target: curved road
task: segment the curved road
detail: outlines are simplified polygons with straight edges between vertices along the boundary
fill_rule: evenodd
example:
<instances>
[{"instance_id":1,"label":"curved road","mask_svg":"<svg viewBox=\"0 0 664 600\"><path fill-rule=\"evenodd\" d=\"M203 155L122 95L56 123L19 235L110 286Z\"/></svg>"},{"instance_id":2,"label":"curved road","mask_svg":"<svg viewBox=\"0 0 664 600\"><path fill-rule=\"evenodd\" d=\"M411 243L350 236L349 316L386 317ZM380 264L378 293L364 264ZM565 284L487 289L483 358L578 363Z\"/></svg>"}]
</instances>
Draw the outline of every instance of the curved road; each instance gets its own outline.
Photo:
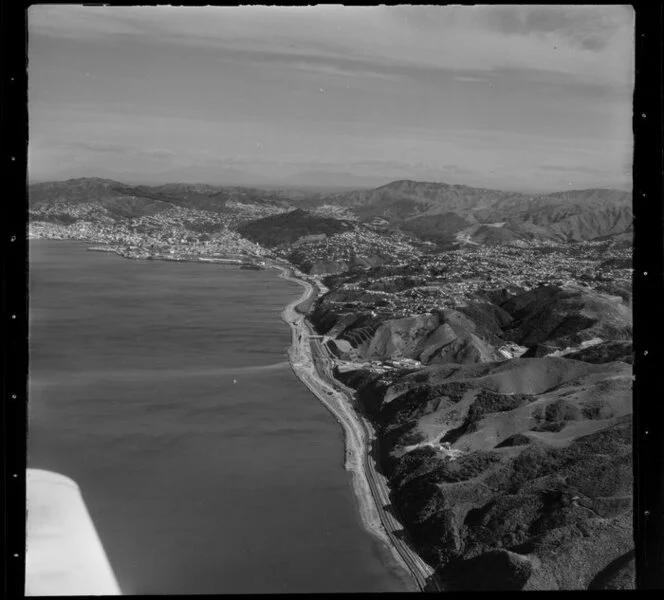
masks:
<instances>
[{"instance_id":1,"label":"curved road","mask_svg":"<svg viewBox=\"0 0 664 600\"><path fill-rule=\"evenodd\" d=\"M344 428L346 447L346 467L353 475L353 482L362 520L370 531L388 545L398 562L410 572L421 591L442 590L434 575L434 571L409 545L408 536L400 522L385 508L390 505L389 492L385 477L376 471L375 461L369 456L368 448L375 437L373 428L368 421L356 413L351 405L356 393L334 378L332 373L330 355L319 338L308 338L314 333L303 315L297 312L297 307L311 298L315 290L310 283L296 278L288 268L282 265L274 264L273 266L281 271L281 276L306 288L301 297L287 306L282 313L282 319L292 327L292 342L289 352L289 359L295 375L321 400Z\"/></svg>"}]
</instances>

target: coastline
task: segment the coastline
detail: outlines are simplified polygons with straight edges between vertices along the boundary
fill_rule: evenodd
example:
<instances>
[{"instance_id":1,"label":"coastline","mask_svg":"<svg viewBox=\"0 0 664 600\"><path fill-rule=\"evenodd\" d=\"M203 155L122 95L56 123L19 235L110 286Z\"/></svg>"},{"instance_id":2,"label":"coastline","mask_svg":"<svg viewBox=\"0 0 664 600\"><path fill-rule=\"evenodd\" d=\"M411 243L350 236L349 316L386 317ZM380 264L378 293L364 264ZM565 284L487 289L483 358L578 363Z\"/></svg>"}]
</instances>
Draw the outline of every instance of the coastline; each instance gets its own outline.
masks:
<instances>
[{"instance_id":1,"label":"coastline","mask_svg":"<svg viewBox=\"0 0 664 600\"><path fill-rule=\"evenodd\" d=\"M376 471L375 464L368 450L375 439L373 428L369 422L356 412L352 405L355 392L334 378L332 371L330 357L319 339L309 339L309 335L315 335L304 314L297 310L303 305L310 304L320 293L318 286L298 277L291 265L264 259L261 269L273 268L279 271L279 277L297 284L304 288L302 295L287 305L281 313L282 320L291 327L292 337L288 352L288 360L294 374L330 412L341 426L344 434L345 457L344 468L351 476L354 497L362 525L366 531L382 542L409 579L413 591L442 591L441 587L434 575L434 571L409 545L406 531L393 515L384 509L390 504L389 491L384 477ZM199 262L240 267L240 262L226 259L216 260L203 257L173 258L161 255L149 256L122 253L118 248L88 247L90 251L113 253L125 259L142 260L157 260L169 262ZM251 260L245 264L256 264Z\"/></svg>"},{"instance_id":2,"label":"coastline","mask_svg":"<svg viewBox=\"0 0 664 600\"><path fill-rule=\"evenodd\" d=\"M281 317L292 329L292 342L288 352L289 362L294 373L332 414L342 427L344 433L345 453L345 469L350 472L360 518L366 530L385 544L396 561L411 577L415 584L414 589L421 591L441 590L435 578L433 569L423 561L407 542L404 529L392 514L386 511L384 507L390 504L389 493L385 480L376 470L374 460L369 455L368 449L375 438L371 424L355 411L351 402L354 392L332 377L327 354L319 339L309 340L309 336L312 332L305 315L298 312L297 308L310 300L316 291L313 284L296 277L291 268L273 263L268 265L279 270L281 278L297 283L304 288L303 294L284 308Z\"/></svg>"}]
</instances>

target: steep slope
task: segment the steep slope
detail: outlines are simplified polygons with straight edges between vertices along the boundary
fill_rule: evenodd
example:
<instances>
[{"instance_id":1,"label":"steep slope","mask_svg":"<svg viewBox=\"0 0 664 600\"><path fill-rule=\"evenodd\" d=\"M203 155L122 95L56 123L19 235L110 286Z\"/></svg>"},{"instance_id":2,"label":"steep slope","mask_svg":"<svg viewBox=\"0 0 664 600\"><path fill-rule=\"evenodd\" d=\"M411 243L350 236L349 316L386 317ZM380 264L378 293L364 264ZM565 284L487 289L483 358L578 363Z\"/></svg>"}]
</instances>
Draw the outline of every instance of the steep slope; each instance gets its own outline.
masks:
<instances>
[{"instance_id":1,"label":"steep slope","mask_svg":"<svg viewBox=\"0 0 664 600\"><path fill-rule=\"evenodd\" d=\"M604 189L577 190L537 196L457 185L409 181L399 181L371 190L363 190L330 196L327 200L352 208L362 220L381 218L410 230L426 239L446 242L456 233L462 232L473 241L495 243L527 238L569 241L590 240L623 233L630 228L632 220L630 193L618 190ZM502 222L502 230L468 229L474 225L492 225Z\"/></svg>"},{"instance_id":2,"label":"steep slope","mask_svg":"<svg viewBox=\"0 0 664 600\"><path fill-rule=\"evenodd\" d=\"M490 207L498 200L509 200L517 201L526 199L522 195L513 193L444 183L420 182L405 180L399 180L372 190L366 190L334 195L336 202L345 206L366 207L372 206L379 211L381 206L388 207L401 201L404 207L409 206L413 212L424 212L428 209L442 209L452 212L460 212Z\"/></svg>"},{"instance_id":3,"label":"steep slope","mask_svg":"<svg viewBox=\"0 0 664 600\"><path fill-rule=\"evenodd\" d=\"M29 189L29 207L31 211L42 211L58 213L58 209L65 212L67 208L74 208L78 213L82 209L85 213L94 217L108 217L119 219L156 214L171 209L174 205L173 199L159 194L141 186L130 186L110 180L100 179L76 179L62 182L45 183L32 185Z\"/></svg>"},{"instance_id":4,"label":"steep slope","mask_svg":"<svg viewBox=\"0 0 664 600\"><path fill-rule=\"evenodd\" d=\"M630 340L632 335L632 325L631 308L618 296L611 296L579 286L544 286L516 296L500 304L501 308L511 315L513 320L504 330L504 337L521 345L530 347L542 344L554 349L561 349L578 346L582 343L599 337L600 341L613 340Z\"/></svg>"},{"instance_id":5,"label":"steep slope","mask_svg":"<svg viewBox=\"0 0 664 600\"><path fill-rule=\"evenodd\" d=\"M398 358L412 358L426 363L435 362L453 362L462 364L497 360L499 356L494 348L477 335L475 324L459 312L448 310L443 310L436 314L416 316L404 319L386 321L376 328L372 336L363 341L357 339L357 331L341 333L339 337L351 341L357 354L363 358L383 360Z\"/></svg>"},{"instance_id":6,"label":"steep slope","mask_svg":"<svg viewBox=\"0 0 664 600\"><path fill-rule=\"evenodd\" d=\"M514 288L482 293L465 305L400 319L386 319L369 308L379 302L380 292L353 287L353 277L330 277L327 285L351 285L330 291L318 301L311 317L319 332L333 338L328 343L338 358L355 361L337 366L335 376L357 391L355 404L377 429L372 449L391 488L390 507L404 525L422 557L435 568L446 590L630 589L634 587L631 458L632 367L630 291L621 287L612 295L576 285L539 287L528 291ZM530 346L531 356L504 360L497 354L507 340ZM373 269L375 276L396 275L385 282L398 291L403 279L418 284L407 270ZM401 359L418 359L425 367L411 362L359 365L357 361ZM563 350L566 356L542 356Z\"/></svg>"},{"instance_id":7,"label":"steep slope","mask_svg":"<svg viewBox=\"0 0 664 600\"><path fill-rule=\"evenodd\" d=\"M414 359L425 363L447 363L468 364L493 361L513 356L515 351L526 352L523 357L536 357L585 349L581 356L592 362L602 362L601 356L614 356L627 359L628 353L623 347L606 347L603 353L599 347L594 354L589 347L609 341L632 340L632 320L629 291L626 297L611 295L580 286L543 286L526 292L522 291L488 294L454 310L445 308L414 316L395 319L379 315L375 310L385 302L386 291L395 291L418 284L416 277L398 276L374 289L345 289L333 290L318 300L310 318L319 332L348 342L352 348L345 354L349 358L367 360ZM327 282L333 286L334 277Z\"/></svg>"},{"instance_id":8,"label":"steep slope","mask_svg":"<svg viewBox=\"0 0 664 600\"><path fill-rule=\"evenodd\" d=\"M566 205L555 204L521 215L520 224L525 227L532 226L546 228L553 234L555 239L563 241L575 241L590 240L625 233L631 226L633 219L630 206L614 205L608 198L606 203L598 206L575 203Z\"/></svg>"},{"instance_id":9,"label":"steep slope","mask_svg":"<svg viewBox=\"0 0 664 600\"><path fill-rule=\"evenodd\" d=\"M66 202L76 204L93 202L122 195L127 186L112 180L96 178L83 178L57 182L38 183L30 185L28 197L30 209L35 209L50 205Z\"/></svg>"},{"instance_id":10,"label":"steep slope","mask_svg":"<svg viewBox=\"0 0 664 600\"><path fill-rule=\"evenodd\" d=\"M29 209L34 212L46 211L63 207L77 207L92 206L117 218L129 218L158 213L176 206L214 212L229 212L232 203L287 208L291 206L292 199L297 198L299 194L279 191L239 187L226 187L196 184L166 184L157 186L129 185L112 180L96 178L81 178L64 181L33 184L29 186Z\"/></svg>"},{"instance_id":11,"label":"steep slope","mask_svg":"<svg viewBox=\"0 0 664 600\"><path fill-rule=\"evenodd\" d=\"M377 428L381 465L390 482L392 507L406 526L420 553L437 571L447 590L581 589L586 588L634 587L628 559L633 546L631 527L631 368L620 362L595 365L564 358L542 358L463 366L451 365L431 366L404 374L370 376L354 370L337 376L358 389L358 402Z\"/></svg>"},{"instance_id":12,"label":"steep slope","mask_svg":"<svg viewBox=\"0 0 664 600\"><path fill-rule=\"evenodd\" d=\"M566 354L565 357L569 359L573 359L597 364L602 363L620 361L629 364L633 364L633 344L631 340L619 341L612 340L604 342Z\"/></svg>"}]
</instances>

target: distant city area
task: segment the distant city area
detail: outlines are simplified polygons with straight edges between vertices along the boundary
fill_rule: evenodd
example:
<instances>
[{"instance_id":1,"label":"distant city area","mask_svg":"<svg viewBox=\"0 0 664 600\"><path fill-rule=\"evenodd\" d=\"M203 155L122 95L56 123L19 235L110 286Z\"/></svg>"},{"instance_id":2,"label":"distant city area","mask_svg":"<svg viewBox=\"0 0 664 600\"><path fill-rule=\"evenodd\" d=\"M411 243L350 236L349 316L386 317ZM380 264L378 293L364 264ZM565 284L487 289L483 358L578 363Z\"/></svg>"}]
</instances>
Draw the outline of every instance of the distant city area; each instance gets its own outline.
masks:
<instances>
[{"instance_id":1,"label":"distant city area","mask_svg":"<svg viewBox=\"0 0 664 600\"><path fill-rule=\"evenodd\" d=\"M378 224L375 214L361 221L350 207L331 203L346 200L338 195L306 197L273 194L249 188L231 188L219 204L212 203L204 209L199 208L201 195L197 193L194 206L189 206L184 192L176 205L170 196L160 200L153 192L147 199L143 188L132 189L107 180L73 180L64 183L40 184L31 188L38 194L36 203L31 202L29 217L29 237L36 239L69 239L85 241L130 258L158 258L174 260L211 259L241 261L270 258L286 259L304 273L320 276L343 274L334 279L345 291L365 292L345 304L373 304L382 315L393 317L424 313L441 304L449 306L463 302L479 291L515 286L526 290L545 284L564 285L578 283L590 288L608 291L630 287L632 278L630 222L626 221L622 230L604 236L605 228L566 240L563 236L542 235L541 225L533 234L478 241L472 240L473 226L453 232L442 244L411 232L410 223L421 218L415 210L408 220L400 216L390 227L389 206ZM75 202L59 195L69 187L77 193L90 186L90 195ZM577 216L587 220L615 208L611 205L578 212ZM39 196L52 185L57 200ZM133 204L127 207L128 191ZM614 192L606 191L610 201ZM560 227L560 219L551 225Z\"/></svg>"},{"instance_id":2,"label":"distant city area","mask_svg":"<svg viewBox=\"0 0 664 600\"><path fill-rule=\"evenodd\" d=\"M499 218L491 202L504 202L507 195L517 210L540 219L538 225L528 229L529 218L486 225L467 223L468 211L458 208L459 186L437 185L438 196L423 203L417 182L397 182L384 187L378 203L366 192L323 194L176 184L159 188L133 187L109 180L81 179L31 186L29 234L32 239L67 239L89 242L89 250L113 252L125 258L217 262L262 269L268 261L291 265L301 277L308 278L329 292L317 304L337 314L363 314L374 323L407 318L468 305L493 292L521 293L547 286L577 286L630 300L632 271L631 221L623 215L630 210L630 195L607 189L565 193L562 202L568 203L560 218L560 194L526 199L497 191L494 199L485 200L486 190L463 189L469 209L476 212L473 195L479 193L488 221ZM428 230L420 238L412 232L412 223L420 221L423 208L444 233ZM502 356L512 357L527 350L506 341L501 346ZM371 364L412 364L412 359L389 357L391 361ZM395 217L389 207L398 200L403 212ZM454 213L444 206L451 196L458 209ZM547 229L541 215L554 212ZM441 212L452 224L440 223ZM402 209L410 201L410 214ZM487 238L486 232L502 234ZM430 193L431 184L421 184ZM502 217L511 218L509 208Z\"/></svg>"},{"instance_id":3,"label":"distant city area","mask_svg":"<svg viewBox=\"0 0 664 600\"><path fill-rule=\"evenodd\" d=\"M103 212L86 206L73 206L66 203L37 212L31 213L29 227L30 237L36 239L72 239L107 245L106 249L130 258L168 258L174 260L188 260L199 257L213 257L261 256L265 251L260 246L245 239L229 227L229 223L237 223L240 218L236 215L230 218L208 211L176 207L154 215L147 215L119 220L112 219ZM273 214L269 209L263 211L249 207L260 215Z\"/></svg>"}]
</instances>

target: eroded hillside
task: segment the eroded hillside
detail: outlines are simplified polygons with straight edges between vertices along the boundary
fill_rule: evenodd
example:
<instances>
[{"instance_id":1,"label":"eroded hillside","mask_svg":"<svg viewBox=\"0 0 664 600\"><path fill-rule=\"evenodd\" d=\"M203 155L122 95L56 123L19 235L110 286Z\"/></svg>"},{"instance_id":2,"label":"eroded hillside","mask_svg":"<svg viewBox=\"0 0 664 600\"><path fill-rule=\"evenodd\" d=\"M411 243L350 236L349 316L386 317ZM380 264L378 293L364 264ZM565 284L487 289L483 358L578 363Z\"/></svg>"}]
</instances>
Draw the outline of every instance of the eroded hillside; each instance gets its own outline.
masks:
<instances>
[{"instance_id":1,"label":"eroded hillside","mask_svg":"<svg viewBox=\"0 0 664 600\"><path fill-rule=\"evenodd\" d=\"M319 301L310 316L336 358L336 377L356 391L356 406L372 423L377 431L373 452L390 483L392 510L398 515L423 557L433 566L446 589L524 590L633 588L632 484L631 313L628 297L612 295L578 285L489 292L464 305L400 319L382 319L376 314L352 313L345 290L333 289Z\"/></svg>"}]
</instances>

